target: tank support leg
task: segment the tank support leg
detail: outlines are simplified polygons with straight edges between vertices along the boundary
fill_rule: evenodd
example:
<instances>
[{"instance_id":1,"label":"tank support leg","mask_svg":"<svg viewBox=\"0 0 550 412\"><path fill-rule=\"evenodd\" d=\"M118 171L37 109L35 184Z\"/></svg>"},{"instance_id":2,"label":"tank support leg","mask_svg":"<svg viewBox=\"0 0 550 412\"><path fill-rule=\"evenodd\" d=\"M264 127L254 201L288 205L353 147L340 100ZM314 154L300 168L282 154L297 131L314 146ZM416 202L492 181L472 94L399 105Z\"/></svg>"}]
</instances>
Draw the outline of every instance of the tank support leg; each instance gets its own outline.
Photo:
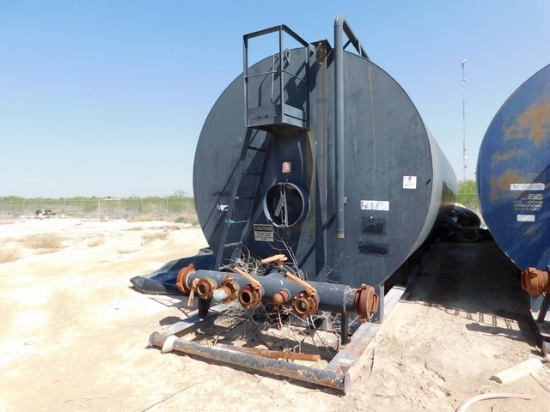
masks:
<instances>
[{"instance_id":1,"label":"tank support leg","mask_svg":"<svg viewBox=\"0 0 550 412\"><path fill-rule=\"evenodd\" d=\"M548 308L550 307L550 295L548 292L544 297L539 309L537 317L535 321L537 325L539 331L541 344L541 348L543 353L543 356L547 358L550 351L550 335L547 331L545 327L545 323L548 323L546 316L548 312Z\"/></svg>"},{"instance_id":2,"label":"tank support leg","mask_svg":"<svg viewBox=\"0 0 550 412\"><path fill-rule=\"evenodd\" d=\"M208 299L199 299L198 308L198 314L200 318L205 318L208 316L211 302L212 298Z\"/></svg>"},{"instance_id":3,"label":"tank support leg","mask_svg":"<svg viewBox=\"0 0 550 412\"><path fill-rule=\"evenodd\" d=\"M384 283L378 285L375 289L376 290L376 294L380 297L379 303L378 310L373 316L373 321L381 323L384 319L384 306L385 297L384 299L385 291L385 287Z\"/></svg>"},{"instance_id":4,"label":"tank support leg","mask_svg":"<svg viewBox=\"0 0 550 412\"><path fill-rule=\"evenodd\" d=\"M546 294L541 305L536 322L540 323L544 322L548 309L550 305L550 294Z\"/></svg>"},{"instance_id":5,"label":"tank support leg","mask_svg":"<svg viewBox=\"0 0 550 412\"><path fill-rule=\"evenodd\" d=\"M340 342L342 345L346 345L349 341L349 314L347 313L342 313L341 316L341 327Z\"/></svg>"}]
</instances>

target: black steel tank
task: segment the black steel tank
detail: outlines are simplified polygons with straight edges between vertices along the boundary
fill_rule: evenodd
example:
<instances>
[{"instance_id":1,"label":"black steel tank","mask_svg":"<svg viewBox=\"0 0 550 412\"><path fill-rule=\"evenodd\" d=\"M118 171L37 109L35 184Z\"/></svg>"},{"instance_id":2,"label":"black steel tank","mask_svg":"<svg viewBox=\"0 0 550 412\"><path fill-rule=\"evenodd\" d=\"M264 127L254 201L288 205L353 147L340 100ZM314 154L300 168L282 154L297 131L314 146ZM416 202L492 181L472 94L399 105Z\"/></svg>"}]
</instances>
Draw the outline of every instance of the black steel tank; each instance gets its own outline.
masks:
<instances>
[{"instance_id":1,"label":"black steel tank","mask_svg":"<svg viewBox=\"0 0 550 412\"><path fill-rule=\"evenodd\" d=\"M193 176L194 194L199 221L207 240L217 259L216 266L223 266L243 253L260 259L283 252L311 281L334 282L359 287L363 284L380 285L400 267L421 245L455 200L457 191L456 177L450 165L430 133L408 95L392 77L371 61L345 21L336 18L334 48L326 41L307 43L286 26L278 26L244 36L244 70L219 97L207 117L201 132L194 161ZM248 63L249 44L258 37L273 33L279 36L279 51L253 64ZM284 45L288 38L300 45L289 50ZM350 44L356 49L353 53L344 49Z\"/></svg>"}]
</instances>

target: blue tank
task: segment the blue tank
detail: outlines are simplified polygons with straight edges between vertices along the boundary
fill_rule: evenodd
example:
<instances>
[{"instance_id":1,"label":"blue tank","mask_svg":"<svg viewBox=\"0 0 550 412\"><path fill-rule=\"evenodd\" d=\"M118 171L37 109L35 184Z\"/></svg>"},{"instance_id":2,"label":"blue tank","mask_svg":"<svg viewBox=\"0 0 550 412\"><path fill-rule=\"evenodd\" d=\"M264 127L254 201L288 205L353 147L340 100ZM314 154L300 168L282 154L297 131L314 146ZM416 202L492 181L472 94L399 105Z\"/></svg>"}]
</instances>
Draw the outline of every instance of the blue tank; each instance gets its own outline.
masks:
<instances>
[{"instance_id":1,"label":"blue tank","mask_svg":"<svg viewBox=\"0 0 550 412\"><path fill-rule=\"evenodd\" d=\"M548 188L550 180L550 64L528 79L507 99L493 119L484 136L479 152L477 168L477 185L482 215L496 242L511 260L522 270L528 267L546 268L550 260L550 202Z\"/></svg>"}]
</instances>

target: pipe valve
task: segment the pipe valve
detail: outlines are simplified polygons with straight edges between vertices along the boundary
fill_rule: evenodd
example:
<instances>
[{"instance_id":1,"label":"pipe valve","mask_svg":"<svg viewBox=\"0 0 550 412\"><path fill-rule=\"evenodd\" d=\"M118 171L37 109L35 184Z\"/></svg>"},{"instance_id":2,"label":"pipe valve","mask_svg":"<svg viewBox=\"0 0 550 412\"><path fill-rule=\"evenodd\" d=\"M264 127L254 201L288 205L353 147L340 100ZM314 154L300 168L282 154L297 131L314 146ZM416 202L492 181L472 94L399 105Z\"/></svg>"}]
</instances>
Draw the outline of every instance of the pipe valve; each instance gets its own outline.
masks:
<instances>
[{"instance_id":1,"label":"pipe valve","mask_svg":"<svg viewBox=\"0 0 550 412\"><path fill-rule=\"evenodd\" d=\"M539 270L530 266L521 273L521 283L523 288L534 298L536 298L542 294L550 292L550 269L545 270Z\"/></svg>"},{"instance_id":2,"label":"pipe valve","mask_svg":"<svg viewBox=\"0 0 550 412\"><path fill-rule=\"evenodd\" d=\"M372 286L363 284L361 288L356 291L354 305L355 311L360 317L362 323L369 322L372 317L378 310L379 302L379 297Z\"/></svg>"}]
</instances>

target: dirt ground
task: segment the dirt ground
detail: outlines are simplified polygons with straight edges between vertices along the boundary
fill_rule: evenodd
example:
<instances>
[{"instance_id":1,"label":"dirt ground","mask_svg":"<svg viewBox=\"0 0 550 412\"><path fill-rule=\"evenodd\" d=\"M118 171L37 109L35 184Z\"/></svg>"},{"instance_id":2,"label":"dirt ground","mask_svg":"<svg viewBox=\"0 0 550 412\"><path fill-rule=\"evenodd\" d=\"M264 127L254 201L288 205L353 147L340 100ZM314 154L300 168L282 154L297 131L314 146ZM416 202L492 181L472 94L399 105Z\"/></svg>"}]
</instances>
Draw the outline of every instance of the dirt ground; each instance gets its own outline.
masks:
<instances>
[{"instance_id":1,"label":"dirt ground","mask_svg":"<svg viewBox=\"0 0 550 412\"><path fill-rule=\"evenodd\" d=\"M455 411L464 400L483 393L518 393L532 395L532 400L508 399L485 400L471 406L467 411L550 411L550 370L548 365L508 384L501 384L490 379L492 375L530 358L541 359L531 325L526 296L521 290L513 268L491 241L474 244L441 243L433 248L413 286L387 318L360 360L353 368L351 388L346 397L338 391L173 353L163 354L157 349L148 347L148 338L153 331L163 332L172 323L193 313L185 297L143 295L132 289L129 280L132 276L148 274L170 260L191 255L206 244L200 229L164 222L100 221L54 217L45 219L25 218L0 222L0 411L210 411L289 410L339 411Z\"/></svg>"}]
</instances>

